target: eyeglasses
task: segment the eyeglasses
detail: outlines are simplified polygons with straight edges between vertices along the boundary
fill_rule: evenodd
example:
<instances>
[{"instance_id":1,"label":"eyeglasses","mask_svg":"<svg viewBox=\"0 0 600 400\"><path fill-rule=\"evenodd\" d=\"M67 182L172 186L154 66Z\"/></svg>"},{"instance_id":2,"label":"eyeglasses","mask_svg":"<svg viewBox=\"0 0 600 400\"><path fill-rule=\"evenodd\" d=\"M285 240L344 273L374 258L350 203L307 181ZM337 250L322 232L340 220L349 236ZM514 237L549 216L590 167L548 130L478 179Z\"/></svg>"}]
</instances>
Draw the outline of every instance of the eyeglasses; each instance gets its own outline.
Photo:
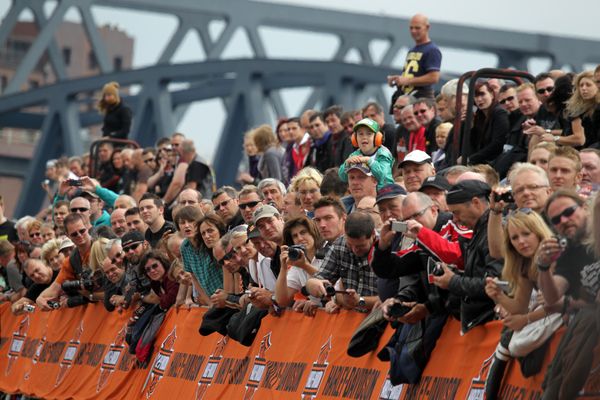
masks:
<instances>
[{"instance_id":1,"label":"eyeglasses","mask_svg":"<svg viewBox=\"0 0 600 400\"><path fill-rule=\"evenodd\" d=\"M83 236L87 231L86 227L81 229L73 232L68 235L72 238L75 238L79 236Z\"/></svg>"},{"instance_id":2,"label":"eyeglasses","mask_svg":"<svg viewBox=\"0 0 600 400\"><path fill-rule=\"evenodd\" d=\"M519 213L523 213L524 214L529 215L535 212L533 209L526 207L522 208L520 208L512 210L508 213L508 217L511 217Z\"/></svg>"},{"instance_id":3,"label":"eyeglasses","mask_svg":"<svg viewBox=\"0 0 600 400\"><path fill-rule=\"evenodd\" d=\"M259 201L253 201L245 203L240 203L239 206L240 209L253 208L261 202Z\"/></svg>"},{"instance_id":4,"label":"eyeglasses","mask_svg":"<svg viewBox=\"0 0 600 400\"><path fill-rule=\"evenodd\" d=\"M31 238L32 237L40 237L42 236L40 232L34 232L29 234Z\"/></svg>"},{"instance_id":5,"label":"eyeglasses","mask_svg":"<svg viewBox=\"0 0 600 400\"><path fill-rule=\"evenodd\" d=\"M503 105L508 102L512 102L515 98L514 96L509 96L499 101L499 103Z\"/></svg>"},{"instance_id":6,"label":"eyeglasses","mask_svg":"<svg viewBox=\"0 0 600 400\"><path fill-rule=\"evenodd\" d=\"M83 213L89 211L89 208L81 207L72 207L74 208L70 208L70 212L73 213Z\"/></svg>"},{"instance_id":7,"label":"eyeglasses","mask_svg":"<svg viewBox=\"0 0 600 400\"><path fill-rule=\"evenodd\" d=\"M123 251L127 253L132 250L134 251L143 243L139 242L137 242L123 248Z\"/></svg>"},{"instance_id":8,"label":"eyeglasses","mask_svg":"<svg viewBox=\"0 0 600 400\"><path fill-rule=\"evenodd\" d=\"M535 91L539 94L544 94L545 92L550 93L552 93L554 89L554 87L552 86L551 86L544 88L540 88Z\"/></svg>"},{"instance_id":9,"label":"eyeglasses","mask_svg":"<svg viewBox=\"0 0 600 400\"><path fill-rule=\"evenodd\" d=\"M572 206L564 209L561 213L553 217L550 217L550 222L554 225L559 225L563 217L567 218L571 217L574 213L579 207L580 206L576 204Z\"/></svg>"},{"instance_id":10,"label":"eyeglasses","mask_svg":"<svg viewBox=\"0 0 600 400\"><path fill-rule=\"evenodd\" d=\"M519 195L523 193L526 190L533 191L541 188L545 188L549 186L545 185L531 184L529 185L525 185L521 186L514 190L513 189L513 193L516 195Z\"/></svg>"},{"instance_id":11,"label":"eyeglasses","mask_svg":"<svg viewBox=\"0 0 600 400\"><path fill-rule=\"evenodd\" d=\"M231 199L227 199L229 200L225 200L220 203L214 206L215 210L226 207L229 202L233 200Z\"/></svg>"},{"instance_id":12,"label":"eyeglasses","mask_svg":"<svg viewBox=\"0 0 600 400\"><path fill-rule=\"evenodd\" d=\"M424 109L420 109L422 110L416 110L414 111L414 115L416 116L420 114L424 114L427 113L428 110Z\"/></svg>"},{"instance_id":13,"label":"eyeglasses","mask_svg":"<svg viewBox=\"0 0 600 400\"><path fill-rule=\"evenodd\" d=\"M153 270L157 269L162 266L159 262L158 262L145 266L144 270L147 272L149 272Z\"/></svg>"},{"instance_id":14,"label":"eyeglasses","mask_svg":"<svg viewBox=\"0 0 600 400\"><path fill-rule=\"evenodd\" d=\"M410 220L411 219L415 219L425 214L425 212L432 206L428 206L418 212L415 213L404 219L404 221Z\"/></svg>"},{"instance_id":15,"label":"eyeglasses","mask_svg":"<svg viewBox=\"0 0 600 400\"><path fill-rule=\"evenodd\" d=\"M121 260L123 256L123 252L121 251L117 253L114 258L111 258L111 264L117 264L117 262Z\"/></svg>"}]
</instances>

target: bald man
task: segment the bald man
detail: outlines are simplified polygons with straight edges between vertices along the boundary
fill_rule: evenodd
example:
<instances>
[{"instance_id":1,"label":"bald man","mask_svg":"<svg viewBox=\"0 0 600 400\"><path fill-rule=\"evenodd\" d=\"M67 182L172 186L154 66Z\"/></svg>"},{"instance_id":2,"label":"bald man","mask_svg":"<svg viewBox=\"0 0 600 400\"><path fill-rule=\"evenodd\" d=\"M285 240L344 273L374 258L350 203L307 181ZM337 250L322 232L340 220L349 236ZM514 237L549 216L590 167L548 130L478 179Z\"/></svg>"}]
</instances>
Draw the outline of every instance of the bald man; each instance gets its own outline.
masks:
<instances>
[{"instance_id":1,"label":"bald man","mask_svg":"<svg viewBox=\"0 0 600 400\"><path fill-rule=\"evenodd\" d=\"M403 94L413 94L418 98L426 97L433 99L434 95L433 85L439 81L442 56L440 50L431 40L429 36L430 25L427 16L420 14L415 14L410 21L410 33L415 43L414 47L410 49L407 55L403 71L401 75L392 75L387 78L389 86L395 86L398 88L392 97L391 105L395 103L396 98Z\"/></svg>"}]
</instances>

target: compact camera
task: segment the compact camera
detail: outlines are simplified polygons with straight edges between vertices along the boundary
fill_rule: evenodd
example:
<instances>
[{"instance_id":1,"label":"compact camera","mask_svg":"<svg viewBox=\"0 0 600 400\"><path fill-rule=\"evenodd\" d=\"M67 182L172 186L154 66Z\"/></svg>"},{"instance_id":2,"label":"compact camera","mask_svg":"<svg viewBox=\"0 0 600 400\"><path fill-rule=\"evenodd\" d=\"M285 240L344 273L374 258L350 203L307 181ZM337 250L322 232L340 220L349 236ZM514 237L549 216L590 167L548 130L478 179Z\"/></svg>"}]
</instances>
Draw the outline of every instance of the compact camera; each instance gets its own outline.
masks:
<instances>
[{"instance_id":1,"label":"compact camera","mask_svg":"<svg viewBox=\"0 0 600 400\"><path fill-rule=\"evenodd\" d=\"M23 305L23 309L26 313L27 312L31 313L35 311L35 306L31 304L25 304Z\"/></svg>"},{"instance_id":2,"label":"compact camera","mask_svg":"<svg viewBox=\"0 0 600 400\"><path fill-rule=\"evenodd\" d=\"M290 261L295 261L299 260L304 256L306 249L304 245L293 245L288 247L288 257Z\"/></svg>"},{"instance_id":3,"label":"compact camera","mask_svg":"<svg viewBox=\"0 0 600 400\"><path fill-rule=\"evenodd\" d=\"M406 222L398 221L392 221L391 226L391 230L398 233L406 233L407 231L407 224Z\"/></svg>"},{"instance_id":4,"label":"compact camera","mask_svg":"<svg viewBox=\"0 0 600 400\"><path fill-rule=\"evenodd\" d=\"M509 190L502 194L494 193L494 201L497 202L503 201L506 203L511 203L515 202L513 194L512 189L509 189Z\"/></svg>"},{"instance_id":5,"label":"compact camera","mask_svg":"<svg viewBox=\"0 0 600 400\"><path fill-rule=\"evenodd\" d=\"M393 303L388 309L388 313L389 317L396 318L398 318L402 317L409 312L413 308L404 305L400 303Z\"/></svg>"}]
</instances>

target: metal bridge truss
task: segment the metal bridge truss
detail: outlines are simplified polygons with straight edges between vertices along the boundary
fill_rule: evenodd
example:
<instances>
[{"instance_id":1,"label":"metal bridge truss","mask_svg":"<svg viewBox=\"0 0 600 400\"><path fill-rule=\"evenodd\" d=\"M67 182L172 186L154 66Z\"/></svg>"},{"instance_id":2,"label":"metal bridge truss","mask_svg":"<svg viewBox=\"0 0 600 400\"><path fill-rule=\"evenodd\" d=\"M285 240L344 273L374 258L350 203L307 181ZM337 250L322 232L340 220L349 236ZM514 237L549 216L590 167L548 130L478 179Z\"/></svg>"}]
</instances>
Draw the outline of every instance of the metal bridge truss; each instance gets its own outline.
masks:
<instances>
[{"instance_id":1,"label":"metal bridge truss","mask_svg":"<svg viewBox=\"0 0 600 400\"><path fill-rule=\"evenodd\" d=\"M159 137L173 132L185 108L194 101L222 97L228 114L214 161L220 183L233 181L239 160L243 132L254 125L268 121L269 109L276 115L288 115L278 89L294 87L314 87L303 108L336 103L352 108L358 106L357 98L373 97L383 104L387 103L382 87L386 75L393 71L391 66L400 51L413 45L408 33L409 19L404 19L243 0L215 1L177 0L60 0L50 16L46 18L43 0L14 0L0 27L0 43L5 43L23 10L30 9L39 28L39 35L27 52L0 100L0 126L42 130L40 139L30 166L13 157L3 157L0 161L0 169L5 175L24 176L26 181L15 216L36 212L41 202L39 183L43 177L45 160L64 154L71 155L84 152L81 129L100 123L100 116L94 111L89 111L92 100L89 95L110 80L119 81L122 87L134 84L142 85L139 94L125 99L135 112L132 136L143 145L151 145ZM584 64L600 58L600 42L460 26L433 22L432 36L438 45L454 49L482 51L498 55L498 67L526 69L528 60L536 56L550 57L553 67L568 65L578 71ZM93 6L153 12L177 17L178 26L159 56L156 66L130 71L114 72L104 44L97 30L92 11ZM339 39L339 45L331 56L331 62L270 60L259 32L260 26L333 35ZM84 79L70 79L53 35L71 8L78 10L101 75ZM189 31L197 31L208 62L172 65L171 60ZM19 93L21 87L45 54L57 80L55 84ZM251 60L223 60L223 53L239 29L246 33L255 57ZM385 41L388 45L380 60L375 61L369 47L373 41ZM224 22L225 26L216 39L210 35L209 25L214 21ZM361 55L361 65L342 63L353 49ZM187 89L172 91L167 87L172 83L187 83ZM216 135L206 125L207 134Z\"/></svg>"}]
</instances>

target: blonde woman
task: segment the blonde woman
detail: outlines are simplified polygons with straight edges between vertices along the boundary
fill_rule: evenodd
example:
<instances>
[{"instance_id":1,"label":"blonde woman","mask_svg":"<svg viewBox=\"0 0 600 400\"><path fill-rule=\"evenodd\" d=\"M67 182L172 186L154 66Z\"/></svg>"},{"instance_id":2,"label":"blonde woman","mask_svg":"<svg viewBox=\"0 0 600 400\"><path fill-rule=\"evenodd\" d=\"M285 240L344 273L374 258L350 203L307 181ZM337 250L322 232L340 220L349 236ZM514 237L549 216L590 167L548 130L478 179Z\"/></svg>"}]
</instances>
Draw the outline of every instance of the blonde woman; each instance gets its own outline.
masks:
<instances>
[{"instance_id":1,"label":"blonde woman","mask_svg":"<svg viewBox=\"0 0 600 400\"><path fill-rule=\"evenodd\" d=\"M57 239L53 239L46 242L42 247L42 260L54 271L59 271L63 263L65 258L64 254L59 252L61 241Z\"/></svg>"},{"instance_id":2,"label":"blonde woman","mask_svg":"<svg viewBox=\"0 0 600 400\"><path fill-rule=\"evenodd\" d=\"M573 93L566 104L566 111L567 115L571 120L571 127L573 134L569 136L563 136L558 139L557 144L563 144L588 147L600 141L599 134L600 127L594 125L594 115L598 113L597 109L599 96L599 91L594 79L594 75L592 71L585 71L577 75L573 83L574 89Z\"/></svg>"},{"instance_id":3,"label":"blonde woman","mask_svg":"<svg viewBox=\"0 0 600 400\"><path fill-rule=\"evenodd\" d=\"M278 144L277 138L271 127L265 124L256 128L252 131L252 135L257 151L261 155L257 166L260 179L273 178L282 181L284 176L282 168L284 155L283 150Z\"/></svg>"},{"instance_id":4,"label":"blonde woman","mask_svg":"<svg viewBox=\"0 0 600 400\"><path fill-rule=\"evenodd\" d=\"M306 211L310 218L312 218L314 211L314 203L321 198L320 188L323 178L321 173L313 167L305 167L297 173L295 177L292 180L290 185L292 189L292 191L298 193L302 208Z\"/></svg>"},{"instance_id":5,"label":"blonde woman","mask_svg":"<svg viewBox=\"0 0 600 400\"><path fill-rule=\"evenodd\" d=\"M132 120L132 112L130 108L123 103L120 97L119 92L120 85L113 81L104 85L101 98L97 104L97 108L104 117L103 121L102 132L103 137L107 137L119 139L127 139Z\"/></svg>"}]
</instances>

